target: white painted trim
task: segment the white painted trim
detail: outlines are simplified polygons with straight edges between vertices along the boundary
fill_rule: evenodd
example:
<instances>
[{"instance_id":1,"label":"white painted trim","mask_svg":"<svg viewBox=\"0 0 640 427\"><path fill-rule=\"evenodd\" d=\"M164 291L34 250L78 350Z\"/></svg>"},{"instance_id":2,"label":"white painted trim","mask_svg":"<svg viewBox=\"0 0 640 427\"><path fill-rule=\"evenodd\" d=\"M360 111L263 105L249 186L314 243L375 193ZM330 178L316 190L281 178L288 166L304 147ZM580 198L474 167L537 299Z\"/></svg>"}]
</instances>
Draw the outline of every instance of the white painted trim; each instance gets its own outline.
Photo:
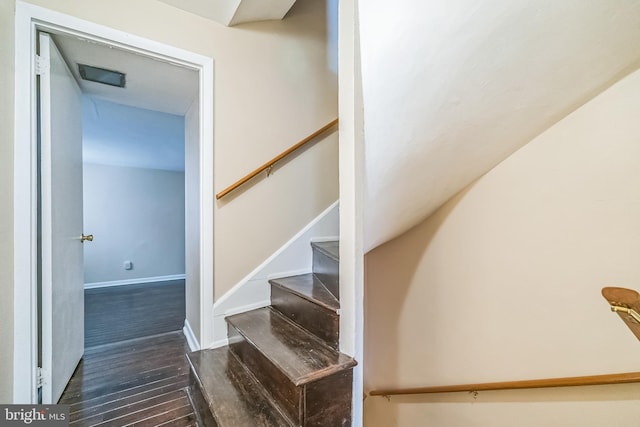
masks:
<instances>
[{"instance_id":1,"label":"white painted trim","mask_svg":"<svg viewBox=\"0 0 640 427\"><path fill-rule=\"evenodd\" d=\"M339 236L329 236L327 237L321 237L313 238L311 239L311 243L319 243L328 242L339 241Z\"/></svg>"},{"instance_id":2,"label":"white painted trim","mask_svg":"<svg viewBox=\"0 0 640 427\"><path fill-rule=\"evenodd\" d=\"M188 344L191 351L197 351L201 349L200 344L197 339L187 319L185 319L185 323L183 328L183 332Z\"/></svg>"},{"instance_id":3,"label":"white painted trim","mask_svg":"<svg viewBox=\"0 0 640 427\"><path fill-rule=\"evenodd\" d=\"M365 141L364 128L360 41L359 14L359 0L339 3L338 21L339 81L339 188L341 204L340 221L340 349L355 358L358 364L353 370L352 409L352 427L359 427L363 425L364 360L364 223L363 196L366 192L366 177L364 165L364 147Z\"/></svg>"},{"instance_id":4,"label":"white painted trim","mask_svg":"<svg viewBox=\"0 0 640 427\"><path fill-rule=\"evenodd\" d=\"M229 343L228 337L223 339L217 340L212 342L210 346L207 348L212 349L223 347L228 345Z\"/></svg>"},{"instance_id":5,"label":"white painted trim","mask_svg":"<svg viewBox=\"0 0 640 427\"><path fill-rule=\"evenodd\" d=\"M37 203L35 189L33 185L36 179L36 159L35 146L36 124L31 107L35 104L35 92L33 88L34 62L31 57L35 47L35 40L32 36L31 15L21 2L16 2L15 38L15 90L14 105L15 117L14 140L14 312L13 403L23 403L37 403L36 373L37 357L37 344L32 338L37 336L36 276L37 264L37 219L33 209Z\"/></svg>"},{"instance_id":6,"label":"white painted trim","mask_svg":"<svg viewBox=\"0 0 640 427\"><path fill-rule=\"evenodd\" d=\"M263 300L258 302L237 307L235 307L224 312L224 316L231 316L237 314L244 313L248 311L254 310L269 306L272 302L269 300Z\"/></svg>"},{"instance_id":7,"label":"white painted trim","mask_svg":"<svg viewBox=\"0 0 640 427\"><path fill-rule=\"evenodd\" d=\"M213 338L213 300L214 278L212 261L214 257L213 223L214 213L214 149L213 112L214 98L214 62L212 58L167 45L17 0L15 24L15 75L14 188L14 336L13 403L37 403L37 390L35 386L37 355L37 340L36 271L37 267L36 162L36 132L34 60L36 29L43 29L53 32L80 35L87 39L103 41L129 51L149 56L199 71L200 109L199 113L200 131L200 223L202 236L200 248L201 269L200 282L200 342L211 342Z\"/></svg>"},{"instance_id":8,"label":"white painted trim","mask_svg":"<svg viewBox=\"0 0 640 427\"><path fill-rule=\"evenodd\" d=\"M333 203L318 216L314 219L269 257L262 263L230 289L228 292L218 299L214 305L214 309L222 304L236 292L239 288L243 286L277 258L281 254L290 246L303 235L315 226L320 221L332 210L338 206L339 200Z\"/></svg>"},{"instance_id":9,"label":"white painted trim","mask_svg":"<svg viewBox=\"0 0 640 427\"><path fill-rule=\"evenodd\" d=\"M286 277L300 275L313 273L311 269L300 269L298 270L284 271L268 275L267 280L279 279L282 278Z\"/></svg>"},{"instance_id":10,"label":"white painted trim","mask_svg":"<svg viewBox=\"0 0 640 427\"><path fill-rule=\"evenodd\" d=\"M97 282L87 283L84 284L84 289L91 289L108 287L128 285L141 284L148 283L163 282L177 280L181 280L186 278L186 274L179 274L175 275L170 275L151 277L139 278L127 279L111 281Z\"/></svg>"},{"instance_id":11,"label":"white painted trim","mask_svg":"<svg viewBox=\"0 0 640 427\"><path fill-rule=\"evenodd\" d=\"M200 245L200 335L199 340L201 344L213 341L214 332L213 325L214 277L214 220L215 216L214 209L215 204L214 173L214 147L215 143L214 134L214 76L214 63L212 58L207 58L206 63L202 64L200 71L200 108L199 115L200 137L200 186L200 230L201 234Z\"/></svg>"}]
</instances>

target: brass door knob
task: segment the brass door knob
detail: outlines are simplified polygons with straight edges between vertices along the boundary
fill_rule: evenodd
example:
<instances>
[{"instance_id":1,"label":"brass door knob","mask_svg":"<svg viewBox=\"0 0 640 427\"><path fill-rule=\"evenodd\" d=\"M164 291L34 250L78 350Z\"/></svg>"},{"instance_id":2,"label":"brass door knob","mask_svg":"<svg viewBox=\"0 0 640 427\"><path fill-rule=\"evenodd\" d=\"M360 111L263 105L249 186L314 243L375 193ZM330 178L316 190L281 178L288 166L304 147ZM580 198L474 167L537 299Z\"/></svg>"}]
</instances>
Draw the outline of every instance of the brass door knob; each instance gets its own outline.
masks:
<instances>
[{"instance_id":1,"label":"brass door knob","mask_svg":"<svg viewBox=\"0 0 640 427\"><path fill-rule=\"evenodd\" d=\"M88 241L93 241L93 236L92 234L86 235L82 234L81 238L81 242Z\"/></svg>"}]
</instances>

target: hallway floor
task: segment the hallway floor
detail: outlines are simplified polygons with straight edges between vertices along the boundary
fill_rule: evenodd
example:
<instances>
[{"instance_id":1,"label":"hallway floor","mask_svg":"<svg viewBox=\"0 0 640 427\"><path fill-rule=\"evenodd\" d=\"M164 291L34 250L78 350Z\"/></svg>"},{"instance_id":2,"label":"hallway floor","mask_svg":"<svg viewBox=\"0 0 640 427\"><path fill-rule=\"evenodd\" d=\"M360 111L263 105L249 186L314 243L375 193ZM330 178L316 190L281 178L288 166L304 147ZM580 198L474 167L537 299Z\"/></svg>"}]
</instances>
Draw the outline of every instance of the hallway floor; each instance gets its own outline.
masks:
<instances>
[{"instance_id":1,"label":"hallway floor","mask_svg":"<svg viewBox=\"0 0 640 427\"><path fill-rule=\"evenodd\" d=\"M138 339L95 347L86 350L83 358L61 398L59 404L70 404L70 417L71 425L76 426L196 426L196 419L187 389L189 381L189 370L185 354L189 349L182 332L172 332L152 337Z\"/></svg>"},{"instance_id":2,"label":"hallway floor","mask_svg":"<svg viewBox=\"0 0 640 427\"><path fill-rule=\"evenodd\" d=\"M185 279L89 289L85 290L85 348L164 333L174 331L181 330L184 325L185 313Z\"/></svg>"},{"instance_id":3,"label":"hallway floor","mask_svg":"<svg viewBox=\"0 0 640 427\"><path fill-rule=\"evenodd\" d=\"M187 387L189 383L189 368L185 354L190 351L181 329L184 322L184 280L92 289L85 290L85 353L58 403L70 405L70 421L72 426L197 426L196 419Z\"/></svg>"}]
</instances>

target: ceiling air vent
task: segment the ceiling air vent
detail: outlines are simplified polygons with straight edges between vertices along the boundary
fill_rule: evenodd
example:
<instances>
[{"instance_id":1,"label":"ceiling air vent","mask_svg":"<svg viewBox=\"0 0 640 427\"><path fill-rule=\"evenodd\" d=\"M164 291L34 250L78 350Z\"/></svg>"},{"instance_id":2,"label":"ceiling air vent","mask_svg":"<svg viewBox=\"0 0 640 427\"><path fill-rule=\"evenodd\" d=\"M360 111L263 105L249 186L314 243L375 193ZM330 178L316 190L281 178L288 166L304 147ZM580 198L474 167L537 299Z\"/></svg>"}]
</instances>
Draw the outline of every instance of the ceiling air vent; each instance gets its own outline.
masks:
<instances>
[{"instance_id":1,"label":"ceiling air vent","mask_svg":"<svg viewBox=\"0 0 640 427\"><path fill-rule=\"evenodd\" d=\"M82 64L78 64L79 73L83 80L91 81L112 86L124 88L125 86L125 74L120 72L99 68Z\"/></svg>"}]
</instances>

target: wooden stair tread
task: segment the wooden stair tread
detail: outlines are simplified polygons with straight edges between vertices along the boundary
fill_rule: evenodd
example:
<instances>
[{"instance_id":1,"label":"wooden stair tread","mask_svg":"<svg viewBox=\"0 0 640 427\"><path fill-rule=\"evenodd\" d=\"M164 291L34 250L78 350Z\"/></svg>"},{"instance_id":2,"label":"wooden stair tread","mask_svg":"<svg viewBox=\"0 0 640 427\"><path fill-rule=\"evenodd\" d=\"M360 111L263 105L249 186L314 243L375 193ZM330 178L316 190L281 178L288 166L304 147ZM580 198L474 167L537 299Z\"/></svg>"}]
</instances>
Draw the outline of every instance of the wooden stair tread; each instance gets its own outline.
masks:
<instances>
[{"instance_id":1,"label":"wooden stair tread","mask_svg":"<svg viewBox=\"0 0 640 427\"><path fill-rule=\"evenodd\" d=\"M328 309L338 314L340 304L337 299L314 274L310 273L301 275L269 280L270 284L277 286Z\"/></svg>"},{"instance_id":2,"label":"wooden stair tread","mask_svg":"<svg viewBox=\"0 0 640 427\"><path fill-rule=\"evenodd\" d=\"M227 322L232 326L266 358L274 365L296 386L303 385L341 371L351 368L357 364L354 359L333 349L309 332L299 327L271 308L268 307L227 317Z\"/></svg>"},{"instance_id":3,"label":"wooden stair tread","mask_svg":"<svg viewBox=\"0 0 640 427\"><path fill-rule=\"evenodd\" d=\"M326 242L312 242L311 245L312 247L339 262L339 241L328 241Z\"/></svg>"},{"instance_id":4,"label":"wooden stair tread","mask_svg":"<svg viewBox=\"0 0 640 427\"><path fill-rule=\"evenodd\" d=\"M196 376L203 395L216 422L219 427L245 426L268 427L292 426L291 422L285 418L265 396L262 392L262 387L229 350L227 346L222 348L211 349L190 353L187 356L193 372Z\"/></svg>"}]
</instances>

